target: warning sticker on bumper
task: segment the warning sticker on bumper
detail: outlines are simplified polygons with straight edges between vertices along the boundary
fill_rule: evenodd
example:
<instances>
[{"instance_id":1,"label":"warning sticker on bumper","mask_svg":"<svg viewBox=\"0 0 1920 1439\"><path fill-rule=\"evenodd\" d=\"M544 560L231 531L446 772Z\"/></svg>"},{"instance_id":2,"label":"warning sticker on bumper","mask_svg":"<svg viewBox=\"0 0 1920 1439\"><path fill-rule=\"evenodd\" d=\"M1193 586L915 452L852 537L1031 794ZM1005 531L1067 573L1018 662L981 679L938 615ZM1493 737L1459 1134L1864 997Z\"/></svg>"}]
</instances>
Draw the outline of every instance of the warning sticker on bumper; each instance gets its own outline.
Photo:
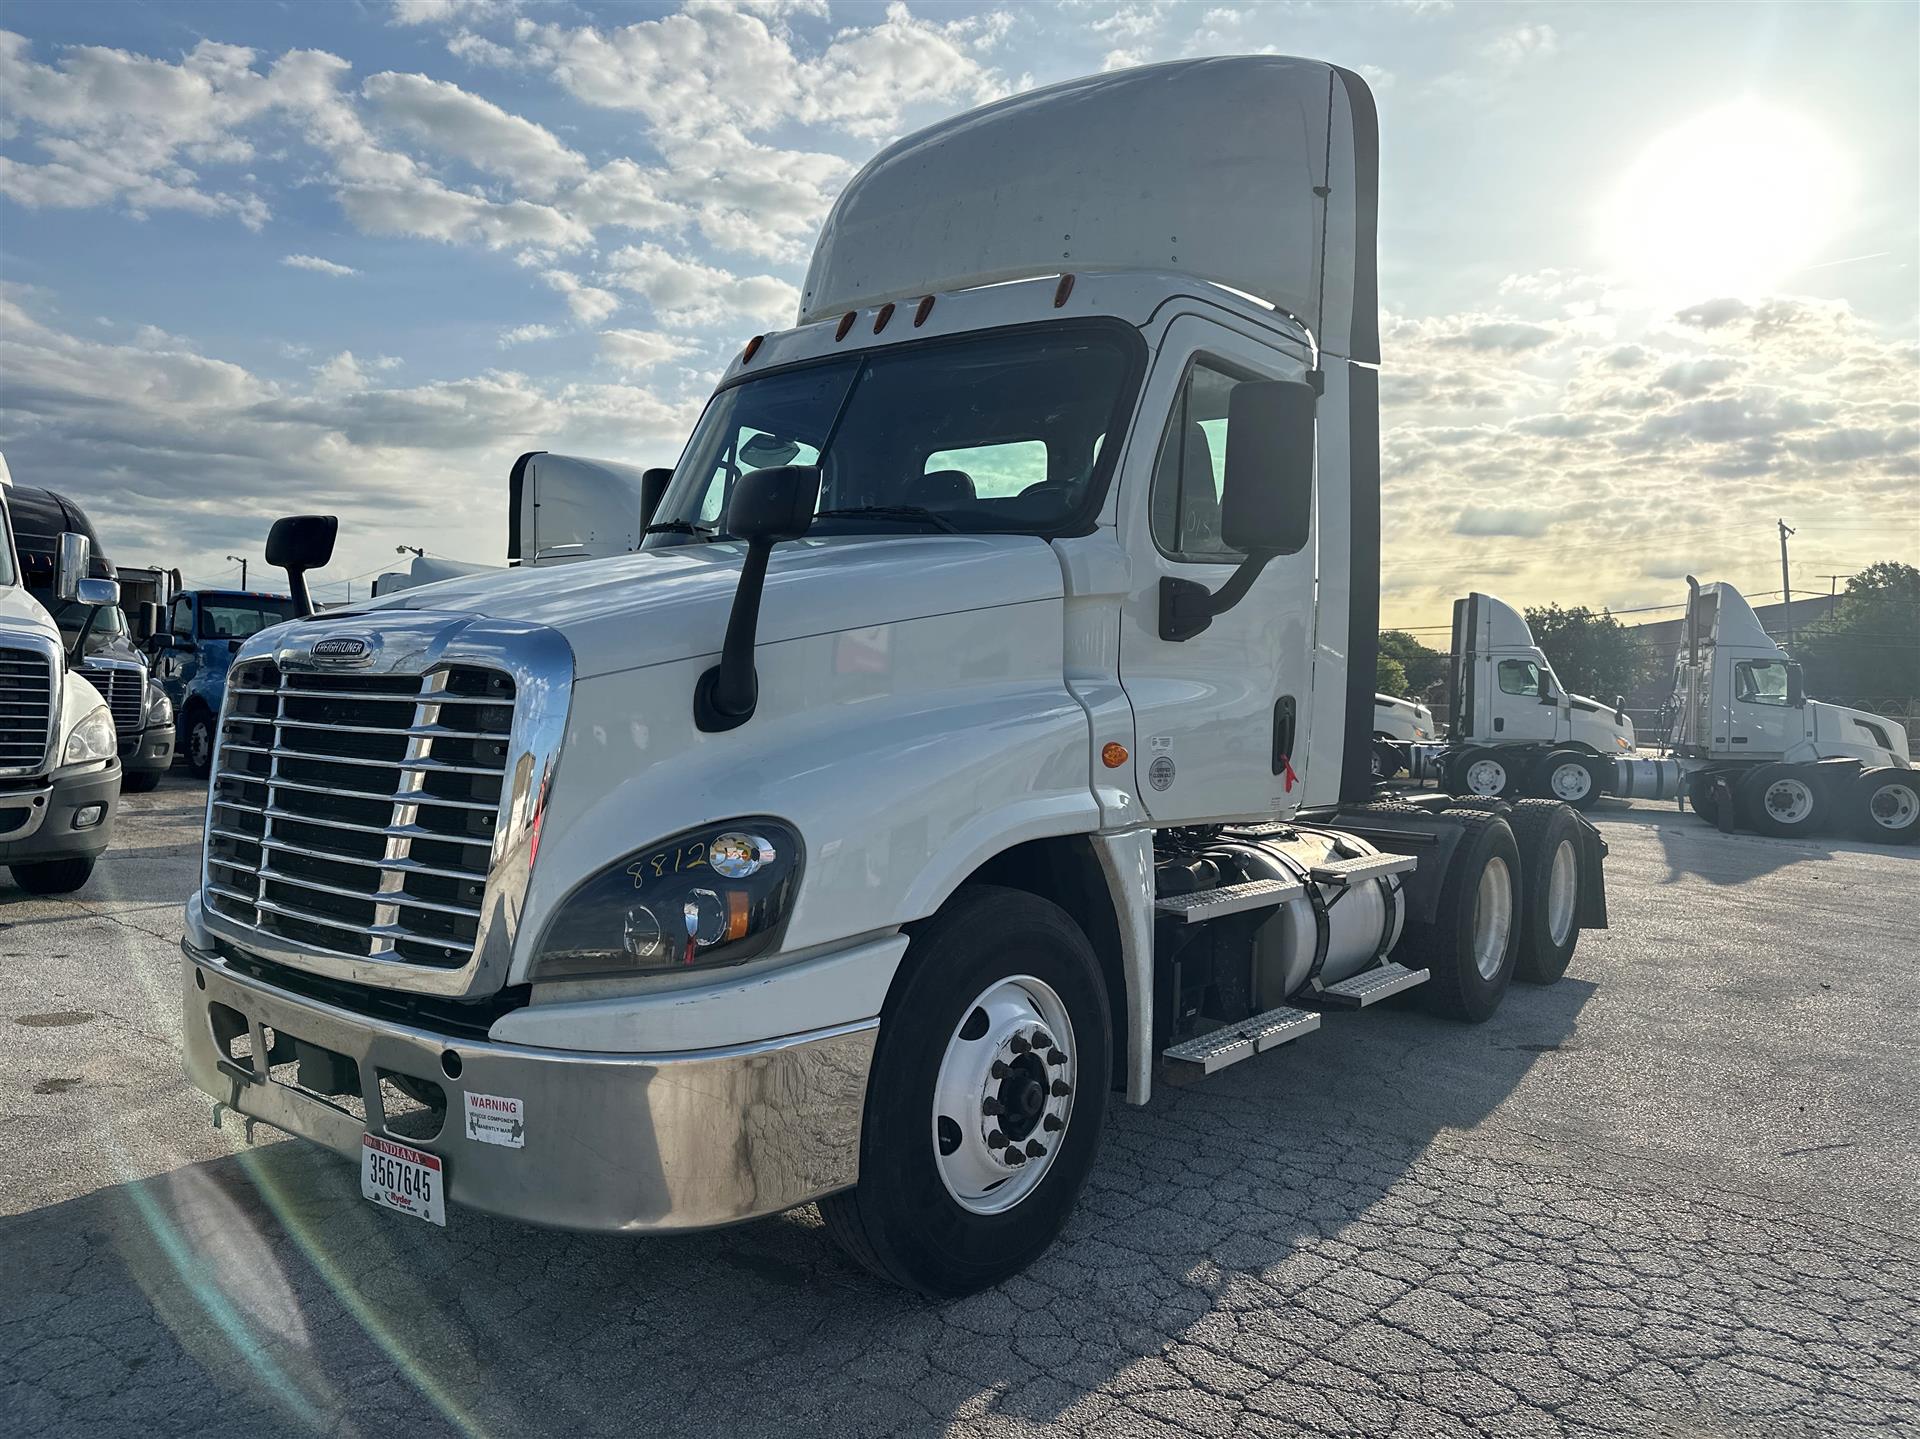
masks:
<instances>
[{"instance_id":1,"label":"warning sticker on bumper","mask_svg":"<svg viewBox=\"0 0 1920 1439\"><path fill-rule=\"evenodd\" d=\"M465 1097L465 1117L466 1137L473 1141L518 1149L524 1146L525 1118L523 1101L517 1098L466 1092Z\"/></svg>"}]
</instances>

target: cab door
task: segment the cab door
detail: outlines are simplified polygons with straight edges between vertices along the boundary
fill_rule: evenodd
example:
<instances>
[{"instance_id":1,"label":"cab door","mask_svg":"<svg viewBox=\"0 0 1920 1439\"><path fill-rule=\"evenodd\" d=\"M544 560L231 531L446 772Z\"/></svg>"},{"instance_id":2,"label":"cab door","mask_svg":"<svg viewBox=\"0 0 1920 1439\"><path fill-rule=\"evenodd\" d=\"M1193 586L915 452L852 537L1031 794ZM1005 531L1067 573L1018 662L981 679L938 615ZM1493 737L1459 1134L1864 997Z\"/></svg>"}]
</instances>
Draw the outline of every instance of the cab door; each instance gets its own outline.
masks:
<instances>
[{"instance_id":1,"label":"cab door","mask_svg":"<svg viewBox=\"0 0 1920 1439\"><path fill-rule=\"evenodd\" d=\"M1560 706L1565 700L1543 701L1543 689L1554 685L1547 668L1538 653L1496 652L1491 656L1492 741L1496 743L1551 742L1560 737Z\"/></svg>"},{"instance_id":2,"label":"cab door","mask_svg":"<svg viewBox=\"0 0 1920 1439\"><path fill-rule=\"evenodd\" d=\"M1134 785L1143 808L1158 826L1287 814L1300 805L1309 764L1316 546L1270 560L1238 603L1183 639L1163 633L1163 580L1184 581L1218 593L1245 558L1223 539L1220 501L1230 445L1232 391L1248 381L1305 381L1308 367L1304 357L1194 315L1171 322L1149 377L1122 481L1118 521L1132 572L1122 611L1119 675L1134 712Z\"/></svg>"}]
</instances>

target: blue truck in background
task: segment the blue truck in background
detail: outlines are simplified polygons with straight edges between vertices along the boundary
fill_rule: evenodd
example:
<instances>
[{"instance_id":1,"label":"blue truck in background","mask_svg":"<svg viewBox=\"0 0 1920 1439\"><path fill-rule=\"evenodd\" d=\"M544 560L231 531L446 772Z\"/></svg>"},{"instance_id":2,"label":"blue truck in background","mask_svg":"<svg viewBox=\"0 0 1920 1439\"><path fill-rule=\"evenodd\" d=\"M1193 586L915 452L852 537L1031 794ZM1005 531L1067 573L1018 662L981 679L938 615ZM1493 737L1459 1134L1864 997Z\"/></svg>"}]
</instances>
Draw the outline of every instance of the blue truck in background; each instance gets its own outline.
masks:
<instances>
[{"instance_id":1,"label":"blue truck in background","mask_svg":"<svg viewBox=\"0 0 1920 1439\"><path fill-rule=\"evenodd\" d=\"M261 630L295 617L294 601L287 595L239 590L204 589L183 591L172 596L161 612L161 621L149 640L157 680L171 701L178 726L178 747L196 776L209 775L219 714L232 657L246 639Z\"/></svg>"}]
</instances>

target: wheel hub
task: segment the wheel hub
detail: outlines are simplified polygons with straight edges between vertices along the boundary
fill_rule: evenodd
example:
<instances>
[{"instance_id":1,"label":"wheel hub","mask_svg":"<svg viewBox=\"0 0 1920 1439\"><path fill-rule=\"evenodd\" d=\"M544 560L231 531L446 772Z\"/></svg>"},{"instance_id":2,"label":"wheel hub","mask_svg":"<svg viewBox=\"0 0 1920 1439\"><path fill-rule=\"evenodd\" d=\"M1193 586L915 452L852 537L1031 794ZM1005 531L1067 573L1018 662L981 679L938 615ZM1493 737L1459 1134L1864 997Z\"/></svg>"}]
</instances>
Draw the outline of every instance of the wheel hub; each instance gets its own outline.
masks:
<instances>
[{"instance_id":1,"label":"wheel hub","mask_svg":"<svg viewBox=\"0 0 1920 1439\"><path fill-rule=\"evenodd\" d=\"M1920 817L1920 801L1911 789L1899 784L1887 784L1878 788L1872 796L1868 807L1869 813L1876 824L1888 830L1901 831L1911 828Z\"/></svg>"},{"instance_id":2,"label":"wheel hub","mask_svg":"<svg viewBox=\"0 0 1920 1439\"><path fill-rule=\"evenodd\" d=\"M1803 821L1814 807L1811 789L1805 782L1795 779L1780 779L1768 786L1764 798L1765 808L1774 818L1782 823L1793 824Z\"/></svg>"},{"instance_id":3,"label":"wheel hub","mask_svg":"<svg viewBox=\"0 0 1920 1439\"><path fill-rule=\"evenodd\" d=\"M1506 782L1506 769L1498 761L1482 759L1469 766L1466 777L1468 789L1477 795L1496 796L1504 790Z\"/></svg>"},{"instance_id":4,"label":"wheel hub","mask_svg":"<svg viewBox=\"0 0 1920 1439\"><path fill-rule=\"evenodd\" d=\"M1037 1188L1058 1152L1069 1122L1077 1077L1072 1028L1063 1002L1049 985L1028 975L994 983L969 1006L942 1056L933 1094L932 1136L936 1165L949 1194L965 1208L983 1214L1006 1212Z\"/></svg>"},{"instance_id":5,"label":"wheel hub","mask_svg":"<svg viewBox=\"0 0 1920 1439\"><path fill-rule=\"evenodd\" d=\"M1583 764L1567 763L1556 767L1550 780L1550 788L1556 798L1566 801L1574 801L1584 798L1591 789L1592 776Z\"/></svg>"}]
</instances>

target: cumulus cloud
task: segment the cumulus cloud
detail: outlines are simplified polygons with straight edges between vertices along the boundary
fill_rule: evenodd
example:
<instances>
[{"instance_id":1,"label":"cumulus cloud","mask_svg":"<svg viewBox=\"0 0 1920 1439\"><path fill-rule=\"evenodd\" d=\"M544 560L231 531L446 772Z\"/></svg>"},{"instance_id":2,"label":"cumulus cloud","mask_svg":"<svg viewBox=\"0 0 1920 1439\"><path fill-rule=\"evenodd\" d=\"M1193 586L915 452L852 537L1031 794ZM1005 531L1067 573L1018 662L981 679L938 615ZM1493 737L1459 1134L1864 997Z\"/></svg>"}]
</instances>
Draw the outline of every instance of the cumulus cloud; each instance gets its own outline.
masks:
<instances>
[{"instance_id":1,"label":"cumulus cloud","mask_svg":"<svg viewBox=\"0 0 1920 1439\"><path fill-rule=\"evenodd\" d=\"M589 167L583 157L560 142L551 132L453 84L422 75L387 72L370 77L361 89L377 117L441 154L512 181L532 194L551 197L565 182L583 180Z\"/></svg>"},{"instance_id":2,"label":"cumulus cloud","mask_svg":"<svg viewBox=\"0 0 1920 1439\"><path fill-rule=\"evenodd\" d=\"M661 333L629 329L612 329L600 333L600 357L627 374L644 372L661 363L691 354L693 347L681 338Z\"/></svg>"},{"instance_id":3,"label":"cumulus cloud","mask_svg":"<svg viewBox=\"0 0 1920 1439\"><path fill-rule=\"evenodd\" d=\"M576 321L584 325L596 324L608 318L620 308L620 298L610 291L587 284L578 277L566 271L551 269L543 272L541 278L549 287L564 295L570 313Z\"/></svg>"},{"instance_id":4,"label":"cumulus cloud","mask_svg":"<svg viewBox=\"0 0 1920 1439\"><path fill-rule=\"evenodd\" d=\"M1494 38L1487 47L1487 55L1498 63L1509 66L1517 66L1550 56L1558 50L1558 38L1551 25L1540 23L1519 26Z\"/></svg>"},{"instance_id":5,"label":"cumulus cloud","mask_svg":"<svg viewBox=\"0 0 1920 1439\"><path fill-rule=\"evenodd\" d=\"M654 243L621 248L608 258L607 269L612 284L644 297L660 321L674 328L725 324L743 318L766 328L791 323L798 307L799 293L794 285L771 275L742 276L671 253Z\"/></svg>"},{"instance_id":6,"label":"cumulus cloud","mask_svg":"<svg viewBox=\"0 0 1920 1439\"><path fill-rule=\"evenodd\" d=\"M357 275L361 272L352 267L307 254L290 254L282 257L281 264L288 267L306 270L334 277L344 277Z\"/></svg>"},{"instance_id":7,"label":"cumulus cloud","mask_svg":"<svg viewBox=\"0 0 1920 1439\"><path fill-rule=\"evenodd\" d=\"M510 348L516 345L558 337L561 332L556 328L541 324L526 324L508 329L501 334L498 341L500 348Z\"/></svg>"}]
</instances>

